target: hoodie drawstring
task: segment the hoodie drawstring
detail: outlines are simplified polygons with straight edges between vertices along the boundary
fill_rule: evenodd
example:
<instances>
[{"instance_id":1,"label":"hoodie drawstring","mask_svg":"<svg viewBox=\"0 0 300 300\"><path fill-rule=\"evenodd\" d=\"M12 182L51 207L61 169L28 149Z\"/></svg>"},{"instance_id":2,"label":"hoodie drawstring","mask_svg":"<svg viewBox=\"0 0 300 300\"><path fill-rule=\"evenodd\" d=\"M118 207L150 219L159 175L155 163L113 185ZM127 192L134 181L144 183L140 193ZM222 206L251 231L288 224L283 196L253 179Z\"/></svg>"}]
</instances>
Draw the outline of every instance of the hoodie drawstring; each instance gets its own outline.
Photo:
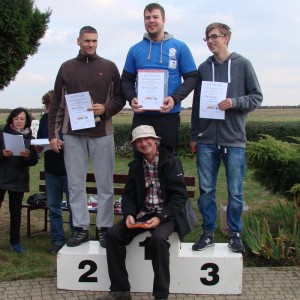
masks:
<instances>
[{"instance_id":1,"label":"hoodie drawstring","mask_svg":"<svg viewBox=\"0 0 300 300\"><path fill-rule=\"evenodd\" d=\"M160 57L159 64L162 64L162 57L163 45L163 41L161 41L161 48Z\"/></svg>"},{"instance_id":2,"label":"hoodie drawstring","mask_svg":"<svg viewBox=\"0 0 300 300\"><path fill-rule=\"evenodd\" d=\"M150 60L151 58L152 44L152 40L150 40L150 44L148 56L147 55L147 60Z\"/></svg>"},{"instance_id":3,"label":"hoodie drawstring","mask_svg":"<svg viewBox=\"0 0 300 300\"><path fill-rule=\"evenodd\" d=\"M228 62L228 83L231 83L231 59L229 59ZM214 63L212 63L212 80L214 83L215 79L215 70Z\"/></svg>"},{"instance_id":4,"label":"hoodie drawstring","mask_svg":"<svg viewBox=\"0 0 300 300\"><path fill-rule=\"evenodd\" d=\"M162 64L163 62L163 53L162 55L163 49L163 41L161 41L160 48L160 55L159 64ZM147 58L148 62L151 58L152 48L152 40L150 40L149 52Z\"/></svg>"}]
</instances>

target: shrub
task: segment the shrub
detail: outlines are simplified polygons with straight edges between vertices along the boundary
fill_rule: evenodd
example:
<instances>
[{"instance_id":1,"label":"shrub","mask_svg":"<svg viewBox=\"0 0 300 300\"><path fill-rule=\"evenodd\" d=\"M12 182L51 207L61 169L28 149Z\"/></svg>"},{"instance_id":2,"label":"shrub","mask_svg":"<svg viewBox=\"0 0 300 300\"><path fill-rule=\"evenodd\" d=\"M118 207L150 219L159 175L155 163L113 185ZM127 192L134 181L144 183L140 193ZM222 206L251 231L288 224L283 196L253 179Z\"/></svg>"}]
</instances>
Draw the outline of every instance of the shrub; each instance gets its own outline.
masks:
<instances>
[{"instance_id":1,"label":"shrub","mask_svg":"<svg viewBox=\"0 0 300 300\"><path fill-rule=\"evenodd\" d=\"M300 137L300 121L286 122L275 122L253 121L247 121L246 127L247 137L248 141L259 141L261 134L269 135L279 140L284 141L289 141L289 137L293 136L294 137Z\"/></svg>"},{"instance_id":2,"label":"shrub","mask_svg":"<svg viewBox=\"0 0 300 300\"><path fill-rule=\"evenodd\" d=\"M300 183L300 144L283 142L265 134L258 142L248 142L247 147L247 165L254 170L254 176L256 180L273 193L278 193L282 195L288 195L286 194L295 184Z\"/></svg>"}]
</instances>

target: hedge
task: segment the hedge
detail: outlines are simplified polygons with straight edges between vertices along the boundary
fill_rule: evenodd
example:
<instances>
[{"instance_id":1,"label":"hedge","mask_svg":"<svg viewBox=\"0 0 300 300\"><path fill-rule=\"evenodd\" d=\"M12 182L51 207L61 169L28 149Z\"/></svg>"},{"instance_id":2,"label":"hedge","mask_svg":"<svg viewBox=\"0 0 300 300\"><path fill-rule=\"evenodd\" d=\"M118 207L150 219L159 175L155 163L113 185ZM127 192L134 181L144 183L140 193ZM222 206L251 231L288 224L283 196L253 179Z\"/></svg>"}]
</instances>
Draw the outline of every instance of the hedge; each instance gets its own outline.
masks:
<instances>
[{"instance_id":1,"label":"hedge","mask_svg":"<svg viewBox=\"0 0 300 300\"><path fill-rule=\"evenodd\" d=\"M271 136L278 140L285 141L290 141L290 137L300 137L300 121L286 122L274 122L252 121L247 121L246 127L247 137L248 141L258 141L262 134L266 134ZM130 132L131 128L131 124L115 124L114 127L115 131L114 134L116 149L116 155L119 157L128 157L132 155L132 149L130 144L131 136ZM189 133L190 131L190 123L182 123L179 130L179 143L178 152L179 156L188 156L192 155L190 149L189 145L190 137ZM2 129L4 125L0 125L0 130Z\"/></svg>"}]
</instances>

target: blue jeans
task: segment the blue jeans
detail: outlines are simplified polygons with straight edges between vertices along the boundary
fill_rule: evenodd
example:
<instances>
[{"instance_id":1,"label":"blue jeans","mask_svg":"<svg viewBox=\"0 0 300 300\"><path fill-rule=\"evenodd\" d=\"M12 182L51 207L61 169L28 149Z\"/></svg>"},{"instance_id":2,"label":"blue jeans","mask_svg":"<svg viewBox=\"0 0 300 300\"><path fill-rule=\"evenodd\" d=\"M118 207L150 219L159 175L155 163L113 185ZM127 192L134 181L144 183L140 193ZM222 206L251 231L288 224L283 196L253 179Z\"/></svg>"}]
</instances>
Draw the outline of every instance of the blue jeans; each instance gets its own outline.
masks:
<instances>
[{"instance_id":1,"label":"blue jeans","mask_svg":"<svg viewBox=\"0 0 300 300\"><path fill-rule=\"evenodd\" d=\"M245 148L230 147L226 147L214 145L198 144L197 147L197 167L199 179L200 196L198 200L198 207L203 219L202 229L208 231L215 231L217 227L216 222L217 214L216 189L217 177L221 161L222 159L224 164L226 173L228 200L227 213L227 221L228 231L233 232L242 232L242 220L241 220L243 209L243 180L245 173Z\"/></svg>"},{"instance_id":2,"label":"blue jeans","mask_svg":"<svg viewBox=\"0 0 300 300\"><path fill-rule=\"evenodd\" d=\"M51 241L53 244L64 245L65 241L65 237L63 223L63 215L61 207L63 198L63 193L65 193L68 207L69 211L69 217L70 229L73 230L72 219L72 215L71 210L69 204L69 196L68 187L67 176L61 176L55 175L45 172L46 190L47 199L49 210L50 227L50 231Z\"/></svg>"}]
</instances>

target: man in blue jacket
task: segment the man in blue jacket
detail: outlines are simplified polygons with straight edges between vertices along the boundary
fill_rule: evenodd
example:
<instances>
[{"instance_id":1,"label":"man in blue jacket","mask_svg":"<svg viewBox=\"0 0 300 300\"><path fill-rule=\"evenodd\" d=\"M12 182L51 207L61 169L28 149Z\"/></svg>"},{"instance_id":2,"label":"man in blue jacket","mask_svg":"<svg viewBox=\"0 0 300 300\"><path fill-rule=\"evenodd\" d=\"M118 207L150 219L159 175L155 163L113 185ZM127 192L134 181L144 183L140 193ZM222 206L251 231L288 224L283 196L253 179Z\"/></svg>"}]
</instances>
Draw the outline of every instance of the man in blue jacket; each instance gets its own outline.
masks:
<instances>
[{"instance_id":1,"label":"man in blue jacket","mask_svg":"<svg viewBox=\"0 0 300 300\"><path fill-rule=\"evenodd\" d=\"M229 51L228 46L231 35L230 27L221 23L213 23L207 26L204 40L213 55L200 65L198 71L200 80L195 90L192 109L191 147L197 154L197 164L199 179L200 196L198 202L198 206L203 218L202 228L203 232L198 242L193 245L193 250L202 250L214 245L214 233L216 229L217 205L215 197L217 176L221 160L223 160L226 172L228 194L227 223L229 234L229 247L236 252L244 252L244 247L241 240L242 224L241 218L243 210L243 180L245 173L245 159L246 137L245 126L248 113L254 110L261 105L263 98L259 83L254 70L250 61L237 53ZM200 103L201 83L207 81L228 83L226 98L219 102L216 108L225 112L225 119L215 119L201 116Z\"/></svg>"},{"instance_id":2,"label":"man in blue jacket","mask_svg":"<svg viewBox=\"0 0 300 300\"><path fill-rule=\"evenodd\" d=\"M164 26L166 21L164 8L157 3L151 3L144 8L144 23L147 33L144 34L143 40L131 47L127 56L121 79L121 85L124 96L131 106L134 113L132 124L132 130L139 125L148 125L153 126L156 132L161 138L161 144L176 152L178 144L178 137L180 122L181 101L189 95L194 88L197 80L197 69L193 58L191 52L185 43L176 39L170 34L164 31ZM139 102L137 92L138 70L162 70L167 72L167 94L163 101L163 105L157 110L144 110Z\"/></svg>"}]
</instances>

